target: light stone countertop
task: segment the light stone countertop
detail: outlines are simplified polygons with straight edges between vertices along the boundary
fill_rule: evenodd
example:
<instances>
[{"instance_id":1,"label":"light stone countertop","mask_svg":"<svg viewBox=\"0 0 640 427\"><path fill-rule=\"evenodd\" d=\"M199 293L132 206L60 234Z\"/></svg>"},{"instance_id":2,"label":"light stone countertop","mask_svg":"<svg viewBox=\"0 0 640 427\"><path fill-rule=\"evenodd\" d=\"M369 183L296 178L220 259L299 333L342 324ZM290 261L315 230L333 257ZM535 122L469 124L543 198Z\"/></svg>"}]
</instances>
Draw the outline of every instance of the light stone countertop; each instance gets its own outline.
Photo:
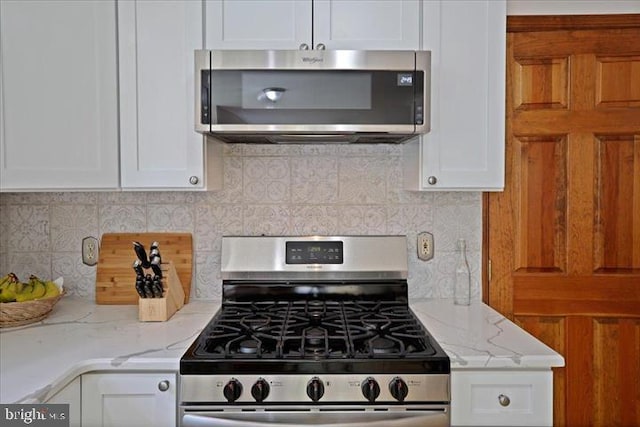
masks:
<instances>
[{"instance_id":1,"label":"light stone countertop","mask_svg":"<svg viewBox=\"0 0 640 427\"><path fill-rule=\"evenodd\" d=\"M45 401L79 375L93 371L178 371L180 357L219 308L220 302L191 301L166 322L138 322L137 306L97 305L92 301L66 296L56 306L50 316L43 321L22 327L0 329L0 403L37 403ZM564 365L564 358L483 303L474 303L469 307L460 307L445 299L411 301L410 306L451 358L452 371L459 369L546 369Z\"/></svg>"}]
</instances>

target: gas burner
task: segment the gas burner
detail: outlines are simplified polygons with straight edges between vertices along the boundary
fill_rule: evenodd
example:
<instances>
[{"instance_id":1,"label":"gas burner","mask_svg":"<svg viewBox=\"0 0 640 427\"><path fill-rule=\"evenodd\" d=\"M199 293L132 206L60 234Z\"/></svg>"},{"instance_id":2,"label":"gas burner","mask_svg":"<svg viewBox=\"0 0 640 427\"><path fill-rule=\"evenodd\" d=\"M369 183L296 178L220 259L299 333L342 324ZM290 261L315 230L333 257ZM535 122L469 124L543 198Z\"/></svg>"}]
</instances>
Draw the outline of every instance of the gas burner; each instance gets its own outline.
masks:
<instances>
[{"instance_id":1,"label":"gas burner","mask_svg":"<svg viewBox=\"0 0 640 427\"><path fill-rule=\"evenodd\" d=\"M308 316L311 324L316 325L320 324L324 316L322 312L316 311L312 312L309 312Z\"/></svg>"},{"instance_id":2,"label":"gas burner","mask_svg":"<svg viewBox=\"0 0 640 427\"><path fill-rule=\"evenodd\" d=\"M307 307L311 310L319 310L323 309L325 305L324 301L320 300L310 300L308 301L307 302Z\"/></svg>"},{"instance_id":3,"label":"gas burner","mask_svg":"<svg viewBox=\"0 0 640 427\"><path fill-rule=\"evenodd\" d=\"M390 339L383 337L378 336L378 337L373 338L369 341L369 345L371 350L374 354L390 354L398 352L396 343Z\"/></svg>"},{"instance_id":4,"label":"gas burner","mask_svg":"<svg viewBox=\"0 0 640 427\"><path fill-rule=\"evenodd\" d=\"M318 346L323 344L324 340L327 335L327 331L325 329L318 327L306 328L304 332L305 339L305 343L310 346Z\"/></svg>"},{"instance_id":5,"label":"gas burner","mask_svg":"<svg viewBox=\"0 0 640 427\"><path fill-rule=\"evenodd\" d=\"M260 345L257 341L250 339L246 339L248 340L243 340L239 345L239 352L245 354L256 354L258 351Z\"/></svg>"}]
</instances>

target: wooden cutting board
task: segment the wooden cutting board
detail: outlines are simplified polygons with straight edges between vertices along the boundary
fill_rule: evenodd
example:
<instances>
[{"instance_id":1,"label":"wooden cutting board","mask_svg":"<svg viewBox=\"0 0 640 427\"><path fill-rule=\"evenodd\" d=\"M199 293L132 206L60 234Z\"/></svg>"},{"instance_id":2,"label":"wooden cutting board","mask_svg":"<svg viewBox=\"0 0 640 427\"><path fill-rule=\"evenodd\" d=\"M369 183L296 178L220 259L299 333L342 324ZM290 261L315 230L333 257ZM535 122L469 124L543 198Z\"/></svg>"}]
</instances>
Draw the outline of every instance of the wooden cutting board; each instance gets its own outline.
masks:
<instances>
[{"instance_id":1,"label":"wooden cutting board","mask_svg":"<svg viewBox=\"0 0 640 427\"><path fill-rule=\"evenodd\" d=\"M160 254L163 262L172 261L185 293L185 305L189 301L192 273L193 252L192 245L192 235L188 233L160 233L149 232L145 233L107 233L103 234L100 245L96 277L96 304L138 304L139 297L135 289L135 273L132 267L133 262L137 259L133 247L133 241L137 241L143 244L148 254L150 245L154 241L158 241Z\"/></svg>"}]
</instances>

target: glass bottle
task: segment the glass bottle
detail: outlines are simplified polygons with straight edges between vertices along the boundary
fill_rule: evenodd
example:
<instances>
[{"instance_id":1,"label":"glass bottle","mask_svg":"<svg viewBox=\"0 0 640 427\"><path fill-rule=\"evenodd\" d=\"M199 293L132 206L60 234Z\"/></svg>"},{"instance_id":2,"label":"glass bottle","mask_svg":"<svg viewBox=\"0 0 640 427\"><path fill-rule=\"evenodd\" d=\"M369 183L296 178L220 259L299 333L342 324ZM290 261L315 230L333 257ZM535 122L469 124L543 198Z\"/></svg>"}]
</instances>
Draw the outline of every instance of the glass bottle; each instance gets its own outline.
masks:
<instances>
[{"instance_id":1,"label":"glass bottle","mask_svg":"<svg viewBox=\"0 0 640 427\"><path fill-rule=\"evenodd\" d=\"M471 284L470 271L466 255L466 244L465 239L458 239L457 248L458 259L456 264L454 280L454 304L459 305L470 305L471 289Z\"/></svg>"}]
</instances>

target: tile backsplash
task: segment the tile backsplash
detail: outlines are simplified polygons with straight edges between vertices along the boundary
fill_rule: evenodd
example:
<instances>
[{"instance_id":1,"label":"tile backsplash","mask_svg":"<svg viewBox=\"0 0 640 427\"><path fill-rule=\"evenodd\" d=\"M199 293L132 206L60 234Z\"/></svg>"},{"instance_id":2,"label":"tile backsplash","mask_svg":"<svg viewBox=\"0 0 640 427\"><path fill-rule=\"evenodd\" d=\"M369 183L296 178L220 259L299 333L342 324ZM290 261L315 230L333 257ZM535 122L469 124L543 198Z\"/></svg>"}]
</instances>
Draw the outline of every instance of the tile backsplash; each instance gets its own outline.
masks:
<instances>
[{"instance_id":1,"label":"tile backsplash","mask_svg":"<svg viewBox=\"0 0 640 427\"><path fill-rule=\"evenodd\" d=\"M83 265L81 258L81 240L87 236L99 237L106 232L179 231L193 233L195 258L192 292L193 299L219 299L221 294L220 263L220 242L223 235L400 234L408 236L410 298L428 297L441 298L452 296L453 269L456 260L455 243L459 237L466 239L474 297L479 298L481 235L481 192L412 192L403 190L402 167L402 147L395 145L245 145L231 144L224 147L224 187L221 191L121 192L0 193L0 273L14 272L25 280L32 273L44 278L64 276L65 285L70 293L89 299L94 298L96 268ZM435 258L426 263L418 259L416 253L416 236L421 230L434 233Z\"/></svg>"}]
</instances>

